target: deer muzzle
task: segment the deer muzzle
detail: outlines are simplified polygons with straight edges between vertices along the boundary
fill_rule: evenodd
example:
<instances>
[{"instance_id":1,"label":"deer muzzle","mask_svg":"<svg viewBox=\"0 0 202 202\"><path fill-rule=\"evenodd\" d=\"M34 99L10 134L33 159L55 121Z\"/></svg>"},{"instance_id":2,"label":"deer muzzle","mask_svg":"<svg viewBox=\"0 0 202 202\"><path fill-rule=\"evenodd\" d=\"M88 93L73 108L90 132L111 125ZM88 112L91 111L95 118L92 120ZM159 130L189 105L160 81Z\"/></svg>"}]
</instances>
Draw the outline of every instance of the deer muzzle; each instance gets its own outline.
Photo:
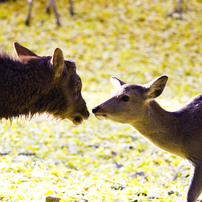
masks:
<instances>
[{"instance_id":1,"label":"deer muzzle","mask_svg":"<svg viewBox=\"0 0 202 202\"><path fill-rule=\"evenodd\" d=\"M100 107L98 106L94 107L92 110L93 115L94 114L97 119L101 120L106 119L106 114L105 114L101 112L99 112Z\"/></svg>"}]
</instances>

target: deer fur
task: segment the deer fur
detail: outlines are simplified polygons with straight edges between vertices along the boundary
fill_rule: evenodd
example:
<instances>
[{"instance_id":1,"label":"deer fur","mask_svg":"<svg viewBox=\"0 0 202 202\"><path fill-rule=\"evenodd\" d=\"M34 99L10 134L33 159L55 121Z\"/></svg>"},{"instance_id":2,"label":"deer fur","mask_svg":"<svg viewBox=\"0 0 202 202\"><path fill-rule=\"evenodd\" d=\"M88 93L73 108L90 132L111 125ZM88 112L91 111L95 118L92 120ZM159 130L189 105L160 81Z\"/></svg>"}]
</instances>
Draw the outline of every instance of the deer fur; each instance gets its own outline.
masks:
<instances>
[{"instance_id":1,"label":"deer fur","mask_svg":"<svg viewBox=\"0 0 202 202\"><path fill-rule=\"evenodd\" d=\"M72 60L64 60L62 49L56 48L52 56L44 56L42 57L35 54L35 53L15 42L14 47L18 56L18 59L14 59L6 53L0 53L0 90L1 94L0 99L0 119L4 118L9 119L23 115L26 116L33 115L37 113L42 113L46 112L52 115L56 118L63 119L68 119L77 125L82 123L83 119L87 119L89 115L84 99L82 98L81 91L82 85L80 77L76 73L76 63Z\"/></svg>"},{"instance_id":2,"label":"deer fur","mask_svg":"<svg viewBox=\"0 0 202 202\"><path fill-rule=\"evenodd\" d=\"M191 176L191 180L187 196L187 202L196 202L202 191L202 93L192 99L180 109L174 112L169 112L162 108L154 99L162 93L167 82L168 77L164 75L145 85L141 85L127 84L115 77L112 78L112 81L117 90L111 98L92 109L95 116L99 119L106 119L121 123L129 124L138 131L151 142L160 148L190 161L193 167L193 175Z\"/></svg>"}]
</instances>

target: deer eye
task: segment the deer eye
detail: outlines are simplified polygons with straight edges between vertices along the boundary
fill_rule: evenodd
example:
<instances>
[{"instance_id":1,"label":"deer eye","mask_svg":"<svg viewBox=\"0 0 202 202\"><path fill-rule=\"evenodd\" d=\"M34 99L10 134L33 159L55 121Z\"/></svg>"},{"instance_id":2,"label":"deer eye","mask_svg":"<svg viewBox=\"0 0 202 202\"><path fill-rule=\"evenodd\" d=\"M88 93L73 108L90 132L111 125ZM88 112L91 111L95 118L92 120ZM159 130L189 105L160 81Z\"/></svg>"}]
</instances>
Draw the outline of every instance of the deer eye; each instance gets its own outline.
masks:
<instances>
[{"instance_id":1,"label":"deer eye","mask_svg":"<svg viewBox=\"0 0 202 202\"><path fill-rule=\"evenodd\" d=\"M129 100L129 96L125 95L123 96L122 96L121 100L125 102L128 102Z\"/></svg>"},{"instance_id":2,"label":"deer eye","mask_svg":"<svg viewBox=\"0 0 202 202\"><path fill-rule=\"evenodd\" d=\"M81 83L79 82L78 81L75 85L76 90L78 91L81 87Z\"/></svg>"},{"instance_id":3,"label":"deer eye","mask_svg":"<svg viewBox=\"0 0 202 202\"><path fill-rule=\"evenodd\" d=\"M80 86L80 82L77 82L75 86L75 87L79 87Z\"/></svg>"}]
</instances>

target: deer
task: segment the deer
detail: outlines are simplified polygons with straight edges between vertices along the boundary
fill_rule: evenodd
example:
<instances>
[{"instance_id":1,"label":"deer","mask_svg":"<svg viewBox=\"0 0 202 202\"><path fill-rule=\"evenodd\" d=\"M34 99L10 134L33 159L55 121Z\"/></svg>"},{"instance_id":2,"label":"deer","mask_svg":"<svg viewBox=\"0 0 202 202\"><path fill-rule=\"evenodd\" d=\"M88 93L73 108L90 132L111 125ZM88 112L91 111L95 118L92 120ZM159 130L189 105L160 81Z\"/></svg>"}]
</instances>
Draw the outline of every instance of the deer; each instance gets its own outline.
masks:
<instances>
[{"instance_id":1,"label":"deer","mask_svg":"<svg viewBox=\"0 0 202 202\"><path fill-rule=\"evenodd\" d=\"M61 26L61 24L57 8L56 4L56 0L48 0L48 3L46 7L46 12L49 13L50 13L50 9L52 5L54 12L56 18L56 22L58 26ZM28 27L30 24L31 12L33 4L33 0L28 0L28 9L27 16L25 20L25 23ZM69 0L70 12L70 13L73 17L74 13L73 4L73 0Z\"/></svg>"},{"instance_id":2,"label":"deer","mask_svg":"<svg viewBox=\"0 0 202 202\"><path fill-rule=\"evenodd\" d=\"M36 114L41 114L46 113L57 119L68 119L75 125L82 124L83 120L87 120L89 116L89 112L87 108L86 103L81 94L82 86L82 80L76 72L76 63L71 59L64 59L63 53L60 48L56 48L51 56L40 56L16 42L14 44L14 48L17 54L18 58L14 58L4 52L0 53L0 90L1 94L0 99L0 119L10 119L17 118L21 116L30 117Z\"/></svg>"},{"instance_id":3,"label":"deer","mask_svg":"<svg viewBox=\"0 0 202 202\"><path fill-rule=\"evenodd\" d=\"M128 84L113 76L111 80L116 89L115 93L107 100L93 108L92 111L96 118L100 120L105 119L124 124L128 124L138 131L142 135L152 143L162 149L189 161L193 169L186 199L186 202L196 202L202 191L202 94L197 95L185 104L179 110L171 112L164 109L159 105L155 99L160 96L164 89L168 79L168 75L163 75L145 85Z\"/></svg>"}]
</instances>

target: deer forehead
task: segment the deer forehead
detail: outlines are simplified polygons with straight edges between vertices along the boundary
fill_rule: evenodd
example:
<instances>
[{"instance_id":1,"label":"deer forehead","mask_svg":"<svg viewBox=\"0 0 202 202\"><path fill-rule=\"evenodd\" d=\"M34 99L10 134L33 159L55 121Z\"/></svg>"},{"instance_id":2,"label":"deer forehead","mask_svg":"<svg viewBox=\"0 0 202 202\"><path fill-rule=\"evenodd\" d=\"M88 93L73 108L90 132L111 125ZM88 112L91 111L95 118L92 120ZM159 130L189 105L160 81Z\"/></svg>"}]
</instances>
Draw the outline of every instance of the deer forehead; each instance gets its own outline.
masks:
<instances>
[{"instance_id":1,"label":"deer forehead","mask_svg":"<svg viewBox=\"0 0 202 202\"><path fill-rule=\"evenodd\" d=\"M76 74L76 64L73 60L69 59L68 60L64 60L64 61L66 68L69 72L70 73L74 74L75 72Z\"/></svg>"},{"instance_id":2,"label":"deer forehead","mask_svg":"<svg viewBox=\"0 0 202 202\"><path fill-rule=\"evenodd\" d=\"M145 90L145 87L141 86L142 85L129 84L125 84L123 85L122 85L116 93L116 94L123 95L121 94L134 95L143 94Z\"/></svg>"}]
</instances>

